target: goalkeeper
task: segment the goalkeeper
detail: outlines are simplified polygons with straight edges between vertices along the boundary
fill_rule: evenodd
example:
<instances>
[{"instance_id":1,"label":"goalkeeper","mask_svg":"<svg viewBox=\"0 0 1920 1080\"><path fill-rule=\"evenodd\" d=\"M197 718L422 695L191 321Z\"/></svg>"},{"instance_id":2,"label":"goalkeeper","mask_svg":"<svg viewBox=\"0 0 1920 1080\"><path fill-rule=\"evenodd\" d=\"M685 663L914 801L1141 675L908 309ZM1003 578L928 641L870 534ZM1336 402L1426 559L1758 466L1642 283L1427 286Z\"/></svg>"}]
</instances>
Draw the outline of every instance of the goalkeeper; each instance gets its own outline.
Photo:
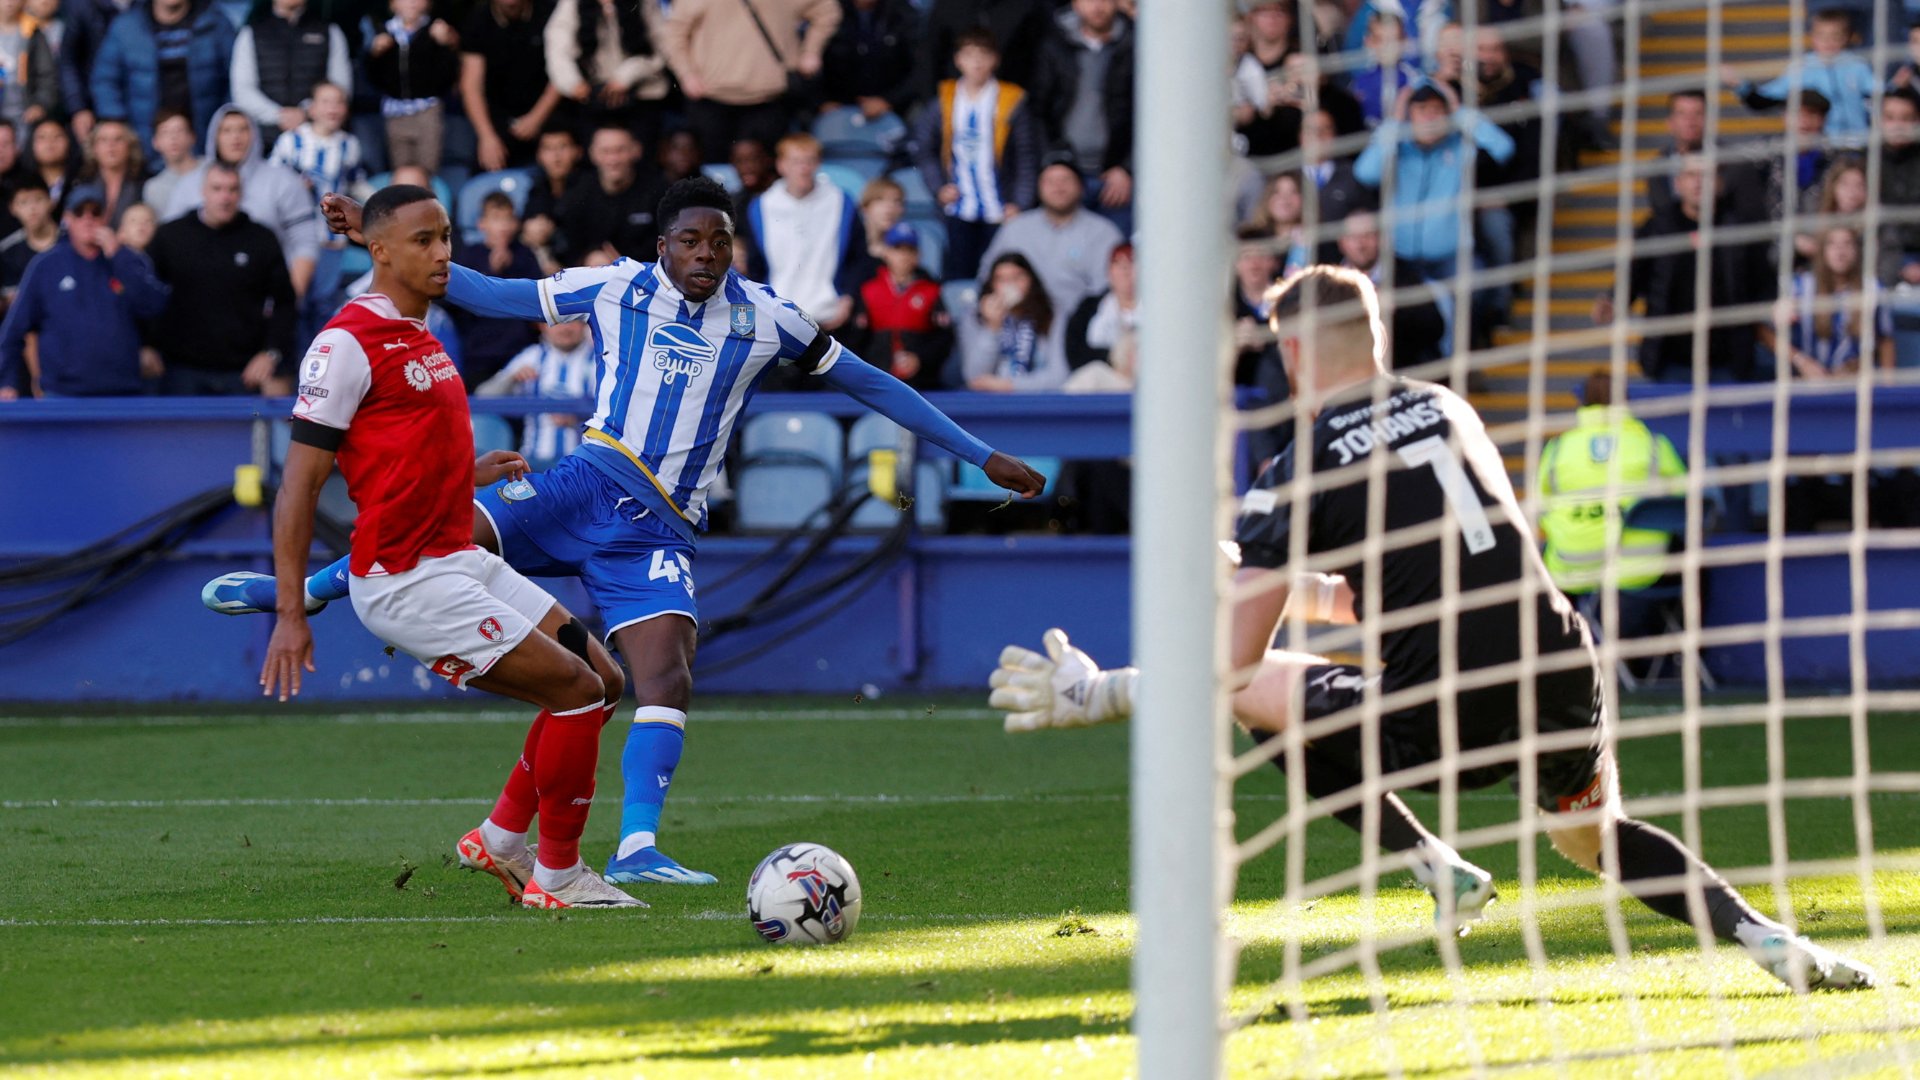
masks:
<instances>
[{"instance_id":1,"label":"goalkeeper","mask_svg":"<svg viewBox=\"0 0 1920 1080\"><path fill-rule=\"evenodd\" d=\"M1691 924L1695 919L1684 880L1691 870L1701 884L1698 914L1722 941L1740 944L1770 975L1813 988L1871 987L1874 973L1765 918L1673 836L1622 812L1614 759L1607 746L1598 668L1584 625L1551 583L1535 550L1497 449L1469 404L1443 387L1390 376L1380 364L1382 335L1373 285L1351 269L1317 266L1294 275L1275 290L1272 318L1288 375L1314 408L1311 472L1343 474L1311 497L1305 550L1354 559L1340 574L1288 573L1295 443L1269 462L1245 500L1237 531L1240 558L1231 631L1235 718L1261 741L1299 722L1346 714L1354 721L1306 744L1304 786L1317 799L1360 785L1364 754L1358 712L1369 680L1358 667L1269 647L1290 602L1311 620L1353 623L1371 585L1389 628L1380 633L1380 695L1398 695L1380 715L1377 766L1383 776L1442 760L1440 709L1429 686L1441 676L1441 622L1393 614L1442 600L1444 563L1437 526L1458 527L1453 638L1463 688L1454 696L1459 748L1486 762L1457 773L1461 789L1481 788L1514 776L1519 764L1496 749L1519 739L1522 685L1517 678L1478 686L1473 671L1516 666L1527 622L1513 592L1529 562L1540 591L1534 613L1536 670L1529 689L1544 750L1535 753L1538 797L1554 847L1589 872L1600 873L1605 849L1625 888L1654 911ZM1057 629L1045 635L1046 656L1009 645L993 678L992 706L1008 710L1010 732L1101 723L1129 715L1136 669L1101 670ZM1411 869L1440 901L1442 925L1476 917L1491 893L1491 878L1426 831L1401 801L1389 794L1381 803L1380 843L1408 855ZM1388 534L1376 584L1368 581L1359 551L1368 537L1368 459L1387 452L1383 517ZM1358 829L1359 808L1335 814ZM1302 372L1303 335L1314 363Z\"/></svg>"}]
</instances>

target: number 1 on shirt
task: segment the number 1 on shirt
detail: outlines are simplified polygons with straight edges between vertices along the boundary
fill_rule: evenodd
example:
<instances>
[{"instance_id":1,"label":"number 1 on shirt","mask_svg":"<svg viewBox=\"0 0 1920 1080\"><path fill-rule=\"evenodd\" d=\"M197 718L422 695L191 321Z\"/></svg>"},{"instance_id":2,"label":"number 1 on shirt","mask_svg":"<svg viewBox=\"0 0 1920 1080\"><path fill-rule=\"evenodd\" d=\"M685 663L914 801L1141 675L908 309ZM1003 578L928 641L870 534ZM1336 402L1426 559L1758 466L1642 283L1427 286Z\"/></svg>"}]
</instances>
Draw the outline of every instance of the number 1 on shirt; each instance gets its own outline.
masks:
<instances>
[{"instance_id":1,"label":"number 1 on shirt","mask_svg":"<svg viewBox=\"0 0 1920 1080\"><path fill-rule=\"evenodd\" d=\"M1397 454L1409 469L1429 464L1459 522L1465 544L1470 554L1478 554L1492 549L1496 543L1491 523L1460 461L1442 436L1436 435L1414 441L1398 449Z\"/></svg>"}]
</instances>

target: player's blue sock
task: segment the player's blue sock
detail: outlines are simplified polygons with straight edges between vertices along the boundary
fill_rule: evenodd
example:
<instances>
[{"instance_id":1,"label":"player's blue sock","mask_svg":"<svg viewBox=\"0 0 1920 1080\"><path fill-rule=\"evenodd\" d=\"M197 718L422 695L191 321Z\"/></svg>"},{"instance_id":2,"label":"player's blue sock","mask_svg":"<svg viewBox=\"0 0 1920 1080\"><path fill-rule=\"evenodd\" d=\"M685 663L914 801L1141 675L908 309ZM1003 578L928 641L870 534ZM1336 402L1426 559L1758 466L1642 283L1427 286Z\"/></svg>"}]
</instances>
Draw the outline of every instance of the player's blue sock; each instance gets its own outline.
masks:
<instances>
[{"instance_id":1,"label":"player's blue sock","mask_svg":"<svg viewBox=\"0 0 1920 1080\"><path fill-rule=\"evenodd\" d=\"M625 783L621 827L621 843L616 857L625 857L643 848L654 847L664 801L683 752L686 712L654 705L637 708L622 757L622 772Z\"/></svg>"},{"instance_id":2,"label":"player's blue sock","mask_svg":"<svg viewBox=\"0 0 1920 1080\"><path fill-rule=\"evenodd\" d=\"M324 601L332 601L347 598L349 592L348 579L350 556L344 556L307 579L306 590L313 598Z\"/></svg>"}]
</instances>

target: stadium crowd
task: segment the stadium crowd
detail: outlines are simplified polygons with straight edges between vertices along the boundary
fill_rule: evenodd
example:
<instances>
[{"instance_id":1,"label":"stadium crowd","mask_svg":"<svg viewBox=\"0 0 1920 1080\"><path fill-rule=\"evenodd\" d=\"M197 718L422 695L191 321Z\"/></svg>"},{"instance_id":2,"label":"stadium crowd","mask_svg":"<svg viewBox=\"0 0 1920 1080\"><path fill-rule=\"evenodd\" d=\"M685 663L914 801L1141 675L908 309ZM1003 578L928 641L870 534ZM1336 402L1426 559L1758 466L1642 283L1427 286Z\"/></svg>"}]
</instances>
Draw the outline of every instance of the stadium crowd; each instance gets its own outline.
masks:
<instances>
[{"instance_id":1,"label":"stadium crowd","mask_svg":"<svg viewBox=\"0 0 1920 1080\"><path fill-rule=\"evenodd\" d=\"M922 389L1117 391L1132 385L1134 0L437 0L67 0L0 0L0 396L288 393L293 358L364 279L366 256L324 230L317 197L403 182L431 185L456 212L460 263L497 275L530 278L605 258L653 256L654 206L667 183L704 168L737 192L740 270L768 283L858 352ZM1460 314L1449 281L1464 267L1498 267L1529 257L1537 200L1480 201L1464 230L1456 206L1462 181L1512 191L1586 149L1613 150L1611 98L1565 112L1544 152L1540 40L1502 30L1539 1L1479 0L1470 39L1454 0L1242 0L1229 72L1236 153L1229 176L1240 245L1229 280L1242 356L1236 379L1256 401L1287 393L1264 321L1266 285L1308 262L1344 263L1415 297L1392 312L1396 367L1447 356L1460 317L1475 348L1510 318L1511 286L1478 286ZM1860 224L1870 191L1886 206L1920 206L1920 20L1880 74L1857 51L1872 30L1863 11L1814 4L1805 56L1757 86L1729 68L1724 81L1755 110L1797 103L1798 156L1723 148L1708 177L1703 90L1671 95L1664 152L1676 160L1648 178L1644 240L1695 233L1706 220L1739 238L1710 252L1713 307L1775 303L1777 240L1740 226L1780 220L1791 198L1813 227L1796 237L1784 317L1715 328L1707 345L1714 379L1761 379L1781 362L1808 379L1894 362L1893 311L1920 303L1920 223L1883 225L1875 266L1863 266ZM542 341L539 327L447 311L435 321L472 390L576 393L575 341ZM1619 78L1608 0L1565 0L1568 86L1603 91ZM1654 317L1694 310L1695 250L1653 243L1633 265L1628 295ZM1692 335L1649 336L1637 357L1647 378L1691 379ZM1865 356L1862 309L1878 322L1877 355ZM1591 313L1598 324L1617 316L1604 296Z\"/></svg>"}]
</instances>

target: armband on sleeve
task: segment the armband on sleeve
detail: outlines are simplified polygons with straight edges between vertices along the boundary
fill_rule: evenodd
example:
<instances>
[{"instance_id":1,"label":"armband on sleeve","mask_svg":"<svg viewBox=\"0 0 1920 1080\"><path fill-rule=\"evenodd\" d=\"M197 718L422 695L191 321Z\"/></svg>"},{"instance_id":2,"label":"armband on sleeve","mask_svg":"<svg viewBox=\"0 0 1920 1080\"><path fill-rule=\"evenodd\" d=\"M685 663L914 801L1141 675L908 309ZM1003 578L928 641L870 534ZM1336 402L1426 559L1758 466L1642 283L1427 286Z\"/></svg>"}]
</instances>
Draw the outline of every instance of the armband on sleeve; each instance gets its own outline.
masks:
<instances>
[{"instance_id":1,"label":"armband on sleeve","mask_svg":"<svg viewBox=\"0 0 1920 1080\"><path fill-rule=\"evenodd\" d=\"M291 441L311 446L332 453L336 453L344 441L345 431L296 416L291 422L292 428Z\"/></svg>"}]
</instances>

